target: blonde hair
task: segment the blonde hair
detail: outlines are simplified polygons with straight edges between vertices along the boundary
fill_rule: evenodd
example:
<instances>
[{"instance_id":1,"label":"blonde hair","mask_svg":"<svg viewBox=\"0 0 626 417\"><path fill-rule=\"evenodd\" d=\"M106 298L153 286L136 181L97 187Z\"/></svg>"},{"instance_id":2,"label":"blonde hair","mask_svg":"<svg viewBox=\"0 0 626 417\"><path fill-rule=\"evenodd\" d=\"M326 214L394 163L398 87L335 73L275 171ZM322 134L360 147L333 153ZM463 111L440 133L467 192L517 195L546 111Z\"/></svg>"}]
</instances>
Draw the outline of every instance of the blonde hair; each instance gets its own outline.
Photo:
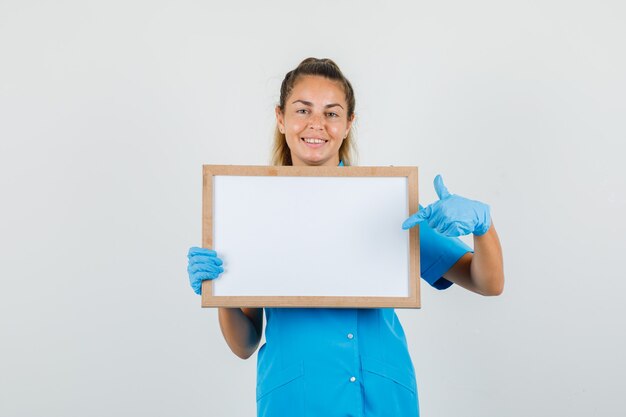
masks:
<instances>
[{"instance_id":1,"label":"blonde hair","mask_svg":"<svg viewBox=\"0 0 626 417\"><path fill-rule=\"evenodd\" d=\"M342 86L344 90L347 106L347 117L349 121L354 117L355 105L355 98L352 86L348 80L343 74L335 62L327 58L320 59L316 58L307 58L300 63L295 69L287 73L281 85L280 97L278 106L283 113L285 108L285 103L292 91L296 83L301 76L312 75L321 76L339 82ZM272 165L293 165L290 149L287 144L285 136L276 125L275 129L272 154ZM351 165L355 157L356 150L352 131L354 127L353 125L347 136L343 141L339 151L339 158L346 166Z\"/></svg>"}]
</instances>

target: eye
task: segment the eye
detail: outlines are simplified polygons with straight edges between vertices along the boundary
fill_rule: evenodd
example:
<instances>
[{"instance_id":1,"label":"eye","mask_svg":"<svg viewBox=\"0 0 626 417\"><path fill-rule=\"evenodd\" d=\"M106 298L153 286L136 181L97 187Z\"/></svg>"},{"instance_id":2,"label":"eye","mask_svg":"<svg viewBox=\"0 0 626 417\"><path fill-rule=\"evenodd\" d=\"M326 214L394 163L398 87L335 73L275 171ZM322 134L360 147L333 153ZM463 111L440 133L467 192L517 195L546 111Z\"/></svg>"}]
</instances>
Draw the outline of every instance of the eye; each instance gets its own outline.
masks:
<instances>
[{"instance_id":1,"label":"eye","mask_svg":"<svg viewBox=\"0 0 626 417\"><path fill-rule=\"evenodd\" d=\"M307 114L308 112L308 110L306 109L297 109L296 112L298 114Z\"/></svg>"},{"instance_id":2,"label":"eye","mask_svg":"<svg viewBox=\"0 0 626 417\"><path fill-rule=\"evenodd\" d=\"M338 117L340 116L336 113L334 112L330 112L326 114L330 117Z\"/></svg>"}]
</instances>

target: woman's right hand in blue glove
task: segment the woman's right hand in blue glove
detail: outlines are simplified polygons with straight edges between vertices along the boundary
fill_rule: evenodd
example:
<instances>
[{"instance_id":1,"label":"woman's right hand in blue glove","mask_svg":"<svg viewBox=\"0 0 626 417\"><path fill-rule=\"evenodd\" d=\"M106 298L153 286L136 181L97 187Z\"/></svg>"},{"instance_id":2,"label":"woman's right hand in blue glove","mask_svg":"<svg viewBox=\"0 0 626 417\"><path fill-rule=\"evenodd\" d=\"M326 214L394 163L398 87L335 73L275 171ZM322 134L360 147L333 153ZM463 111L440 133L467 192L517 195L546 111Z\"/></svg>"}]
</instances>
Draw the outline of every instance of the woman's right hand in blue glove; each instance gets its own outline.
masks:
<instances>
[{"instance_id":1,"label":"woman's right hand in blue glove","mask_svg":"<svg viewBox=\"0 0 626 417\"><path fill-rule=\"evenodd\" d=\"M201 294L202 281L215 279L223 272L222 261L217 255L215 251L209 249L196 247L190 247L188 254L188 273L191 287L196 294Z\"/></svg>"}]
</instances>

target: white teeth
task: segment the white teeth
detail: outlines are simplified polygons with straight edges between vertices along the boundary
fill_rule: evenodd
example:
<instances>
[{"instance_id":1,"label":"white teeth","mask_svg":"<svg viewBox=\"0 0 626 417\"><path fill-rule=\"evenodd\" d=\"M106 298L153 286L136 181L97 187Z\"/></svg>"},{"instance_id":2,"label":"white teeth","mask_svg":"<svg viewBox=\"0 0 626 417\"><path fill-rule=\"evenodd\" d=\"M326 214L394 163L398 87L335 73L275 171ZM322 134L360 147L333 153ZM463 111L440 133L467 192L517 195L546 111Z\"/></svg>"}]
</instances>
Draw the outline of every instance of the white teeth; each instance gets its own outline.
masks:
<instances>
[{"instance_id":1,"label":"white teeth","mask_svg":"<svg viewBox=\"0 0 626 417\"><path fill-rule=\"evenodd\" d=\"M303 138L303 140L307 143L316 144L325 143L326 141L321 139L311 138Z\"/></svg>"}]
</instances>

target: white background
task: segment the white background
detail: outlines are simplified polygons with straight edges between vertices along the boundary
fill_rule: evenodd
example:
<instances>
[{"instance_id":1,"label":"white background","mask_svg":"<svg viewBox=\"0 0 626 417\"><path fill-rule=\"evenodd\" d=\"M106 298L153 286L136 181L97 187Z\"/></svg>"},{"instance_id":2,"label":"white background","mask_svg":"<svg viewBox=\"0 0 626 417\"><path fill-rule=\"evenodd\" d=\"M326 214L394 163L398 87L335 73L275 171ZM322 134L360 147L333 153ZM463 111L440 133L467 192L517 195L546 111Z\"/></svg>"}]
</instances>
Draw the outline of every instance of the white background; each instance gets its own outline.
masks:
<instances>
[{"instance_id":1,"label":"white background","mask_svg":"<svg viewBox=\"0 0 626 417\"><path fill-rule=\"evenodd\" d=\"M355 86L357 97L357 131L361 165L419 165L420 194L425 204L435 199L431 178L441 172L451 192L489 203L504 247L506 286L503 296L485 299L456 287L441 293L424 286L421 310L399 311L417 372L422 416L621 416L626 405L622 380L626 373L624 248L626 171L624 164L626 73L626 7L622 1L424 1L403 3L321 0L315 2L107 1L0 1L0 416L252 416L255 412L255 357L244 362L230 352L220 334L215 309L203 309L188 284L186 251L201 239L201 164L268 164L274 109L282 76L308 55L335 59Z\"/></svg>"}]
</instances>

